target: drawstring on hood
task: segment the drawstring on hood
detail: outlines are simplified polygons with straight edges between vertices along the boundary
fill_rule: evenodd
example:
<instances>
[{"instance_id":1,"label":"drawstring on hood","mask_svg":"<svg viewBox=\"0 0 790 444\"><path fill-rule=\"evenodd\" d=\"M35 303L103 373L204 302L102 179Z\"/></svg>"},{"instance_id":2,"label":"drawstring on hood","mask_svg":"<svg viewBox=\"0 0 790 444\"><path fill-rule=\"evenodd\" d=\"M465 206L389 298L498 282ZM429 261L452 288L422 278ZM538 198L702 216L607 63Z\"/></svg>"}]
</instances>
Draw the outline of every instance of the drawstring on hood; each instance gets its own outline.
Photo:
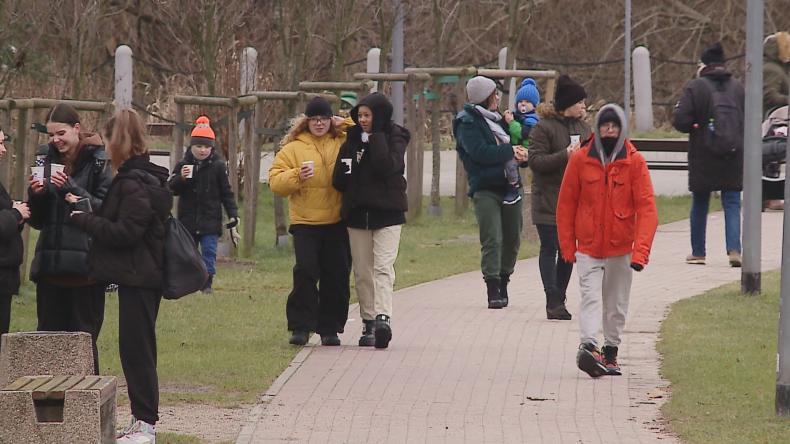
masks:
<instances>
[{"instance_id":1,"label":"drawstring on hood","mask_svg":"<svg viewBox=\"0 0 790 444\"><path fill-rule=\"evenodd\" d=\"M593 129L595 137L593 146L604 167L615 160L623 148L626 137L627 129L624 124L626 121L625 114L622 108L615 104L607 104L601 108L596 117ZM610 117L613 111L621 129L617 138L602 138L600 132L600 126L607 121L615 121Z\"/></svg>"}]
</instances>

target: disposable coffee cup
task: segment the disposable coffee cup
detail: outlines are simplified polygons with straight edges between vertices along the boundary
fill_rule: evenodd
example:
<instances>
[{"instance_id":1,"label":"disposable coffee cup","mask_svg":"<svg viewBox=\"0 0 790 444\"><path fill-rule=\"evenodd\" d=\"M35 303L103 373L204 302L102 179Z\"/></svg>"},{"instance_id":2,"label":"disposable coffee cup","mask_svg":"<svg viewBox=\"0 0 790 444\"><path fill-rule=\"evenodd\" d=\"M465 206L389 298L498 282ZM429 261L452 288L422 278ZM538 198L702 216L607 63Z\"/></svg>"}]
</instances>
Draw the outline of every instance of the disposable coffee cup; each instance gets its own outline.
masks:
<instances>
[{"instance_id":1,"label":"disposable coffee cup","mask_svg":"<svg viewBox=\"0 0 790 444\"><path fill-rule=\"evenodd\" d=\"M44 166L34 166L32 167L31 168L31 175L33 179L43 184L44 178Z\"/></svg>"},{"instance_id":2,"label":"disposable coffee cup","mask_svg":"<svg viewBox=\"0 0 790 444\"><path fill-rule=\"evenodd\" d=\"M186 165L183 167L187 169L187 171L186 178L190 179L193 178L194 169L194 165Z\"/></svg>"},{"instance_id":3,"label":"disposable coffee cup","mask_svg":"<svg viewBox=\"0 0 790 444\"><path fill-rule=\"evenodd\" d=\"M314 161L310 160L306 161L304 161L303 160L302 165L304 168L305 166L309 168L310 174L309 172L309 177L312 177L314 174L315 164L314 166Z\"/></svg>"},{"instance_id":4,"label":"disposable coffee cup","mask_svg":"<svg viewBox=\"0 0 790 444\"><path fill-rule=\"evenodd\" d=\"M57 173L59 172L63 172L65 168L65 166L61 164L51 163L50 166L50 175L53 176Z\"/></svg>"},{"instance_id":5,"label":"disposable coffee cup","mask_svg":"<svg viewBox=\"0 0 790 444\"><path fill-rule=\"evenodd\" d=\"M92 207L89 198L85 197L78 199L74 204L74 211L80 211L86 213L92 213Z\"/></svg>"},{"instance_id":6,"label":"disposable coffee cup","mask_svg":"<svg viewBox=\"0 0 790 444\"><path fill-rule=\"evenodd\" d=\"M574 145L579 144L580 142L580 135L571 135L570 138L571 144Z\"/></svg>"},{"instance_id":7,"label":"disposable coffee cup","mask_svg":"<svg viewBox=\"0 0 790 444\"><path fill-rule=\"evenodd\" d=\"M341 162L345 164L347 168L346 169L345 173L346 175L350 175L351 173L352 163L352 159L350 158L341 158Z\"/></svg>"}]
</instances>

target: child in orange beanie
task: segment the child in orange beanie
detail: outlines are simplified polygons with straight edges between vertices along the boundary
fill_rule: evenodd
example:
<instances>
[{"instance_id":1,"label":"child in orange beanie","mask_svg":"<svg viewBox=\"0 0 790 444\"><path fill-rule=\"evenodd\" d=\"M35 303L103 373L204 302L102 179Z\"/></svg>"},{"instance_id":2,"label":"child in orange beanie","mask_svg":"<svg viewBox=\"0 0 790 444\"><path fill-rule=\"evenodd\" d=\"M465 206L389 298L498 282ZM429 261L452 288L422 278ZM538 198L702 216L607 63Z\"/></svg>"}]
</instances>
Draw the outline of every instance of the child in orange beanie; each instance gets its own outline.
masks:
<instances>
[{"instance_id":1,"label":"child in orange beanie","mask_svg":"<svg viewBox=\"0 0 790 444\"><path fill-rule=\"evenodd\" d=\"M195 127L191 133L190 148L171 174L169 185L175 195L179 196L178 207L178 218L191 233L199 245L209 276L207 283L202 291L211 294L215 267L217 243L222 231L222 206L230 219L225 227L231 229L234 240L238 236L235 230L239 222L238 211L234 195L229 182L227 164L215 150L215 135L207 116L201 116L196 119Z\"/></svg>"}]
</instances>

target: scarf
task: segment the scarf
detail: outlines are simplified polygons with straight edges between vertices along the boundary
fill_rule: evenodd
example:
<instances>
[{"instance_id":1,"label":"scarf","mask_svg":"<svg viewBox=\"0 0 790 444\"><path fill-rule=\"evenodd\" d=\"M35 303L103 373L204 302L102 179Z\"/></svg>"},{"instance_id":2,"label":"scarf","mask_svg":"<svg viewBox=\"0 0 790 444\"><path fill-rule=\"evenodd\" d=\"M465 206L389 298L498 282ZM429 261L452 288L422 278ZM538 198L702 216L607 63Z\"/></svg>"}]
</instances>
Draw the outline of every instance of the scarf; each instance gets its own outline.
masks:
<instances>
[{"instance_id":1,"label":"scarf","mask_svg":"<svg viewBox=\"0 0 790 444\"><path fill-rule=\"evenodd\" d=\"M486 122L497 140L501 143L510 144L510 137L498 122L502 120L502 116L497 112L491 111L477 104L475 108L485 118Z\"/></svg>"}]
</instances>

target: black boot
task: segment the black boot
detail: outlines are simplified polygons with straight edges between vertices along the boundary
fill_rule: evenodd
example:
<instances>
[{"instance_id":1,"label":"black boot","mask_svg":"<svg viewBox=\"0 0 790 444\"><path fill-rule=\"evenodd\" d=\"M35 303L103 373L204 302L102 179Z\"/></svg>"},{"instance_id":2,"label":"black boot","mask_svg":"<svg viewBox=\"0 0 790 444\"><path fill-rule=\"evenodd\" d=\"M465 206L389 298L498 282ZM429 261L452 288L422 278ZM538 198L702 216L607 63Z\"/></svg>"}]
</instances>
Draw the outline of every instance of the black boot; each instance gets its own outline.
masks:
<instances>
[{"instance_id":1,"label":"black boot","mask_svg":"<svg viewBox=\"0 0 790 444\"><path fill-rule=\"evenodd\" d=\"M376 315L374 336L375 338L375 347L380 349L387 348L392 336L392 332L390 324L390 317L383 314Z\"/></svg>"},{"instance_id":2,"label":"black boot","mask_svg":"<svg viewBox=\"0 0 790 444\"><path fill-rule=\"evenodd\" d=\"M602 350L603 354L603 361L609 375L622 375L621 370L619 365L617 361L618 347L614 346L604 346Z\"/></svg>"},{"instance_id":3,"label":"black boot","mask_svg":"<svg viewBox=\"0 0 790 444\"><path fill-rule=\"evenodd\" d=\"M497 279L490 279L485 281L487 289L488 307L490 309L499 309L503 308L504 301L501 297L500 292L500 281Z\"/></svg>"},{"instance_id":4,"label":"black boot","mask_svg":"<svg viewBox=\"0 0 790 444\"><path fill-rule=\"evenodd\" d=\"M500 274L500 288L499 286L500 293L500 298L503 302L503 307L507 307L509 302L508 286L510 279L510 275L506 274Z\"/></svg>"},{"instance_id":5,"label":"black boot","mask_svg":"<svg viewBox=\"0 0 790 444\"><path fill-rule=\"evenodd\" d=\"M310 333L307 331L298 330L294 330L292 335L289 340L289 343L293 345L298 345L302 346L308 343Z\"/></svg>"},{"instance_id":6,"label":"black boot","mask_svg":"<svg viewBox=\"0 0 790 444\"><path fill-rule=\"evenodd\" d=\"M547 315L547 319L552 320L571 320L572 318L571 314L566 309L564 296L554 292L549 292L546 297L547 299L546 309Z\"/></svg>"},{"instance_id":7,"label":"black boot","mask_svg":"<svg viewBox=\"0 0 790 444\"><path fill-rule=\"evenodd\" d=\"M214 293L213 292L212 286L213 282L213 276L215 276L211 274L207 276L209 277L208 278L201 292L208 294Z\"/></svg>"},{"instance_id":8,"label":"black boot","mask_svg":"<svg viewBox=\"0 0 790 444\"><path fill-rule=\"evenodd\" d=\"M358 345L362 347L367 346L375 346L374 326L375 322L374 320L363 320L364 325L362 334L359 340Z\"/></svg>"}]
</instances>

